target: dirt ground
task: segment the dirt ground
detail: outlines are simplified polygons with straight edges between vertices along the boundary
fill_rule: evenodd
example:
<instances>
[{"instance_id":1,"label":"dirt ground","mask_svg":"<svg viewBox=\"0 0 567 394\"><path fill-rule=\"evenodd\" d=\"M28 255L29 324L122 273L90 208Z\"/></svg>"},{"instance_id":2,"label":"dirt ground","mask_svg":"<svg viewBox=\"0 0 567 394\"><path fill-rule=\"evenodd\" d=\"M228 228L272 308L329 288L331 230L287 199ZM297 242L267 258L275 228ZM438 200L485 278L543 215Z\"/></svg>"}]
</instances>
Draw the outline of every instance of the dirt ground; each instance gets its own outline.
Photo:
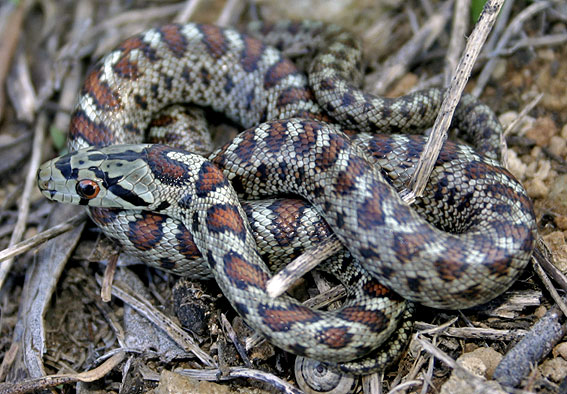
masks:
<instances>
[{"instance_id":1,"label":"dirt ground","mask_svg":"<svg viewBox=\"0 0 567 394\"><path fill-rule=\"evenodd\" d=\"M268 392L293 391L297 384L294 369L295 357L263 342L241 354L235 343L242 345L253 335L232 309L214 282L196 283L136 264L117 268L111 302L101 301L101 287L106 263L117 255L114 247L76 207L62 207L44 200L34 183L38 164L63 152L69 119L88 67L124 39L147 28L174 21L194 21L241 27L250 20L319 19L347 27L362 38L366 62L365 91L394 97L418 88L444 84L455 12L450 2L430 0L250 1L112 1L20 0L0 4L0 174L0 357L0 393L23 392L49 387L56 392ZM524 185L534 204L541 241L534 261L509 291L489 304L463 311L443 311L418 307L413 340L399 362L381 374L365 378L356 390L415 392L567 392L567 350L564 296L567 286L567 186L567 50L567 5L562 1L537 2L508 0L487 45L492 49L481 52L466 90L480 95L507 128L507 167ZM62 236L41 247L37 242L17 250L12 246L35 236L53 238L43 232L76 216ZM174 371L204 369L207 359L219 366L208 377L195 371L200 382ZM313 279L306 279L291 291L303 300L313 295ZM223 140L239 132L238 126L218 124L214 140ZM496 369L511 379L502 387L493 376ZM189 352L192 340L204 351L200 359ZM397 52L414 38L413 52ZM472 30L469 26L458 41L463 45ZM252 370L264 375L258 379L249 378ZM513 347L526 337L527 347ZM470 10L469 1L455 7ZM518 361L505 361L512 351ZM235 367L250 368L241 376ZM129 263L127 256L120 256L120 263Z\"/></svg>"}]
</instances>

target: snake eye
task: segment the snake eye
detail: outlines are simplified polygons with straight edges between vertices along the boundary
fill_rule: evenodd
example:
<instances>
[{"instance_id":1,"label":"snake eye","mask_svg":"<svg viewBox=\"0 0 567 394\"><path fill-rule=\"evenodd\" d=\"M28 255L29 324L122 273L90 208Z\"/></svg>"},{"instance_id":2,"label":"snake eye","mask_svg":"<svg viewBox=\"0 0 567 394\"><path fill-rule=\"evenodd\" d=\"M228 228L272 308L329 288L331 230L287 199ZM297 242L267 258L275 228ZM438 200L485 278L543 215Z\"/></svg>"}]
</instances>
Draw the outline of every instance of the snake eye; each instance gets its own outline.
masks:
<instances>
[{"instance_id":1,"label":"snake eye","mask_svg":"<svg viewBox=\"0 0 567 394\"><path fill-rule=\"evenodd\" d=\"M87 199L91 199L95 198L98 194L100 190L99 185L95 181L89 180L80 180L76 185L76 192L83 198Z\"/></svg>"}]
</instances>

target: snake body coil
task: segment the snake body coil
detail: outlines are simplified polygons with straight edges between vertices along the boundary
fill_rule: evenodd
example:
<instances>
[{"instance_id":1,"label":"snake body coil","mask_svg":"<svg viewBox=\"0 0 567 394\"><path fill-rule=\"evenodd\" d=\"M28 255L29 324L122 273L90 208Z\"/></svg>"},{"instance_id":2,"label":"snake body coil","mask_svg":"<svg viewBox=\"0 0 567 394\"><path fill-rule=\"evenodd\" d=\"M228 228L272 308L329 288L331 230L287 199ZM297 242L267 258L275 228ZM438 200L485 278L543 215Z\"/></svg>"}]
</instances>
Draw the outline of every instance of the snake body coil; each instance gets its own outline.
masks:
<instances>
[{"instance_id":1,"label":"snake body coil","mask_svg":"<svg viewBox=\"0 0 567 394\"><path fill-rule=\"evenodd\" d=\"M105 57L88 76L71 123L71 148L80 150L42 165L38 177L40 187L49 199L92 206L91 216L106 233L152 264L194 276L213 276L231 303L253 328L263 333L274 344L293 353L327 361L344 362L363 356L380 345L396 328L406 304L360 269L346 279L357 276L359 288L338 312L310 310L287 297L270 298L264 290L269 274L237 196L253 199L290 194L299 195L314 205L357 261L368 273L406 298L436 307L461 308L485 302L506 290L528 262L534 242L535 222L531 204L520 184L494 160L478 154L468 147L447 142L438 160L425 196L415 204L415 211L400 200L396 192L412 174L412 167L423 148L423 136L361 136L351 140L320 108L348 126L365 130L425 127L438 107L442 91L434 89L391 101L362 94L344 79L356 76L357 48L346 33L317 25L312 29L336 40L315 58L310 75L317 102L303 75L276 50L251 37L209 25L166 25L133 37ZM186 101L218 110L249 129L211 155L211 161L175 148L140 144L153 114L168 104ZM492 112L468 96L457 112L459 128L487 155L497 159L498 124ZM296 32L310 25L290 24L286 29ZM201 255L207 265L193 263Z\"/></svg>"}]
</instances>

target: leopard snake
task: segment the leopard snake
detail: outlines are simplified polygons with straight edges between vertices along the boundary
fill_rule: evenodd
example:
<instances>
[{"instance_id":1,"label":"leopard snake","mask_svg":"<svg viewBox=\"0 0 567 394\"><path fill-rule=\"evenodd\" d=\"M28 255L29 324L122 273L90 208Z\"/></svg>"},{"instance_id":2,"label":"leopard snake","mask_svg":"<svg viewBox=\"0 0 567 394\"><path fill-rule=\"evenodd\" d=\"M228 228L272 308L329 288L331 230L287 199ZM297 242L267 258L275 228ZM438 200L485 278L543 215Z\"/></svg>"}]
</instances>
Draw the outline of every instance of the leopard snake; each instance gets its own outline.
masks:
<instances>
[{"instance_id":1,"label":"leopard snake","mask_svg":"<svg viewBox=\"0 0 567 394\"><path fill-rule=\"evenodd\" d=\"M536 231L533 207L522 186L498 163L501 128L492 111L466 94L456 110L455 125L480 154L465 145L446 142L424 194L410 209L396 194L408 181L424 145L424 136L354 134L351 130L386 133L423 129L430 126L439 108L443 90L433 88L396 99L377 98L359 90L360 48L356 40L344 30L323 24L299 22L255 27L262 41L232 29L200 24L167 25L133 36L103 58L87 76L70 125L70 153L43 164L38 173L38 185L47 199L89 206L92 219L112 239L145 262L177 273L203 278L213 277L238 313L273 344L292 353L339 364L350 371L349 363L380 347L393 332L402 333L385 345L398 350L408 335L399 329L401 316L409 314L406 299L439 308L465 308L488 301L509 288L530 259ZM350 286L350 297L338 311L322 311L308 308L287 296L269 298L264 287L271 274L257 245L291 244L295 254L300 253L295 239L314 237L315 227L326 227L327 223L346 248L343 257L326 265ZM175 147L143 143L145 133L157 112L168 105L182 102L209 107L248 129L206 158ZM277 48L283 34L311 37L315 54L306 78ZM299 196L309 202L276 200L259 207L239 201L283 196ZM295 226L306 214L325 224ZM257 235L261 223L272 222L268 235ZM294 233L271 237L270 232ZM169 123L168 114L156 123Z\"/></svg>"}]
</instances>

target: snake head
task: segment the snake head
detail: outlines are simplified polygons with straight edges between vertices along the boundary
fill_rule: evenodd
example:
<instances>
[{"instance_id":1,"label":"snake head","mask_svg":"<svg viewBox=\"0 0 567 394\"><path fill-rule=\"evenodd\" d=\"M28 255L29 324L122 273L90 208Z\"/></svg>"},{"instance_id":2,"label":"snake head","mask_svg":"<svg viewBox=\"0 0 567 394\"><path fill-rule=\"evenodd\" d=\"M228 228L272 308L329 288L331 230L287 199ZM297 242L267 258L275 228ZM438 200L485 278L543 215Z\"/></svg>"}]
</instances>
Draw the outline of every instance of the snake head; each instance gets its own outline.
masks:
<instances>
[{"instance_id":1,"label":"snake head","mask_svg":"<svg viewBox=\"0 0 567 394\"><path fill-rule=\"evenodd\" d=\"M154 203L150 187L145 182L138 182L146 174L145 162L139 159L144 155L145 145L116 145L111 147L101 148L86 148L53 159L40 166L37 175L38 186L44 196L50 200L78 205L85 205L96 207L135 209L141 209Z\"/></svg>"}]
</instances>

